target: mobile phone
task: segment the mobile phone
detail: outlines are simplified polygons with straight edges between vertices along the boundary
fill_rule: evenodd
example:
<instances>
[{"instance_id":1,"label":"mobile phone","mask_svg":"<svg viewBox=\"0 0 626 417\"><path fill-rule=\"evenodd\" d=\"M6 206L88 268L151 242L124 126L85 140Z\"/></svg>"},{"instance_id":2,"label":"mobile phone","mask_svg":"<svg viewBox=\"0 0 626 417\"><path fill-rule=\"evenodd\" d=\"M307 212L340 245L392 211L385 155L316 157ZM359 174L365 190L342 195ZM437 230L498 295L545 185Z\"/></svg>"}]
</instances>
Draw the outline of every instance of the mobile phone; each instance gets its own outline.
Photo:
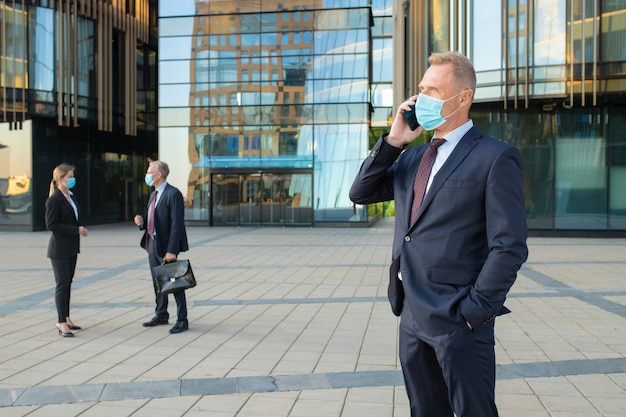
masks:
<instances>
[{"instance_id":1,"label":"mobile phone","mask_svg":"<svg viewBox=\"0 0 626 417\"><path fill-rule=\"evenodd\" d=\"M416 130L420 125L416 118L415 111L415 105L413 104L411 105L410 106L410 110L405 110L404 109L403 114L411 130Z\"/></svg>"}]
</instances>

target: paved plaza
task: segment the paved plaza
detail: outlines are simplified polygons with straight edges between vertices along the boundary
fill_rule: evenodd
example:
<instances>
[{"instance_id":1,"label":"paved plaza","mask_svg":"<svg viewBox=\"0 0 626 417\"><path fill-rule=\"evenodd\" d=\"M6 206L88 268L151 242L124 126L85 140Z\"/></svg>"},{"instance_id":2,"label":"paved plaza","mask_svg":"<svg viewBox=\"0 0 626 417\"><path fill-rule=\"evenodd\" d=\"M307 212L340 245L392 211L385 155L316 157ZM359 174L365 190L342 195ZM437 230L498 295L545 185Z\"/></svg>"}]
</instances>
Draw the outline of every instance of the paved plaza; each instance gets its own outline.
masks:
<instances>
[{"instance_id":1,"label":"paved plaza","mask_svg":"<svg viewBox=\"0 0 626 417\"><path fill-rule=\"evenodd\" d=\"M54 281L46 250L49 232L0 232L0 416L5 417L180 417L409 417L409 411L397 354L397 320L386 301L387 266L390 260L393 219L384 219L368 228L288 228L188 227L191 250L180 257L190 259L199 285L187 292L191 330L173 335L167 331L175 322L176 303L170 296L170 325L145 328L141 324L153 316L154 304L146 254L139 246L140 232L131 223L89 227L90 235L83 239L72 294L72 319L84 328L73 338L59 338L55 326ZM529 238L530 255L505 303L514 313L496 319L497 401L501 417L624 417L626 413L626 239L556 238Z\"/></svg>"}]
</instances>

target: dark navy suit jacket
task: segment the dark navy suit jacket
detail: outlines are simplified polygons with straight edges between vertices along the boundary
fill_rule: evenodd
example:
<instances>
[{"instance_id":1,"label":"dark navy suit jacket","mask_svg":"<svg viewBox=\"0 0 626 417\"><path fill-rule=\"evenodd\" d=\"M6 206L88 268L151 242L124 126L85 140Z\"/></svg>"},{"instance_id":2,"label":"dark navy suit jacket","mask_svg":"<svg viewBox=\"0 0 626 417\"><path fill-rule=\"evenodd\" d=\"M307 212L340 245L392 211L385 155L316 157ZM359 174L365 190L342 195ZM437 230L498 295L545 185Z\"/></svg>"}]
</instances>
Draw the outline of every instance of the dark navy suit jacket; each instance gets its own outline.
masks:
<instances>
[{"instance_id":1,"label":"dark navy suit jacket","mask_svg":"<svg viewBox=\"0 0 626 417\"><path fill-rule=\"evenodd\" d=\"M157 253L161 258L168 252L178 255L181 252L189 250L188 242L184 220L184 200L180 191L174 186L167 184L158 200L158 203L155 208L155 226L157 249ZM146 248L147 231L145 231L142 237L140 244L143 248ZM148 217L147 210L144 219L144 225L141 229L145 230L147 225ZM149 202L153 200L154 190L150 195Z\"/></svg>"},{"instance_id":2,"label":"dark navy suit jacket","mask_svg":"<svg viewBox=\"0 0 626 417\"><path fill-rule=\"evenodd\" d=\"M80 252L80 247L79 222L72 206L60 190L57 189L45 202L45 221L47 230L52 232L49 242L47 253L48 258L67 258L75 256ZM70 196L74 202L76 204L75 200Z\"/></svg>"},{"instance_id":3,"label":"dark navy suit jacket","mask_svg":"<svg viewBox=\"0 0 626 417\"><path fill-rule=\"evenodd\" d=\"M402 150L388 144L383 136L377 143L363 163L350 191L350 197L353 202L363 204L395 200L395 225L390 286L390 300L403 290L405 299L404 308L409 308L420 329L433 336L445 334L469 323L475 329L488 324L498 315L508 311L504 306L506 296L517 276L517 272L527 257L527 227L522 182L521 156L517 148L486 136L473 126L463 137L436 175L420 208L416 222L409 226L413 192L413 184L420 160L427 145L414 147L401 154ZM397 270L401 270L402 282L396 281ZM401 314L396 304L393 313Z\"/></svg>"}]
</instances>

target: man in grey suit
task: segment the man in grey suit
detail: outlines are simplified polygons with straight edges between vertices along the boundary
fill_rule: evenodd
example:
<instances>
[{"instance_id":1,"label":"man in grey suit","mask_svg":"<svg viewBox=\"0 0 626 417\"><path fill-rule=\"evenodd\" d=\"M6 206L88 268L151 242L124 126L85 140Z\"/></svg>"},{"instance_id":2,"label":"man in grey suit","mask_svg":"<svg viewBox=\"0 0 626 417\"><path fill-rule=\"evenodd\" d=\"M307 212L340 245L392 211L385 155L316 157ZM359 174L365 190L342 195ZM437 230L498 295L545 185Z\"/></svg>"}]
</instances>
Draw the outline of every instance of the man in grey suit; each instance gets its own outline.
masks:
<instances>
[{"instance_id":1,"label":"man in grey suit","mask_svg":"<svg viewBox=\"0 0 626 417\"><path fill-rule=\"evenodd\" d=\"M400 315L399 354L412 417L496 417L498 413L495 403L495 355L494 318L509 311L504 302L521 266L527 259L527 227L522 182L521 155L516 148L481 133L468 117L476 85L475 71L469 59L457 52L432 53L428 60L430 64L419 85L419 94L402 103L398 108L390 131L379 140L363 163L350 191L350 200L361 205L395 199L395 227L388 293L394 314ZM433 142L403 151L423 130L434 130ZM415 106L415 116L421 126L412 131L402 113ZM426 164L429 152L433 155L428 168L417 167Z\"/></svg>"},{"instance_id":2,"label":"man in grey suit","mask_svg":"<svg viewBox=\"0 0 626 417\"><path fill-rule=\"evenodd\" d=\"M148 253L148 258L151 271L163 262L171 262L176 260L179 253L188 250L188 243L184 219L184 201L181 192L175 187L167 183L169 168L165 162L159 161L154 161L149 164L145 178L146 185L155 187L150 196L146 216L136 215L134 219L135 224L144 232L140 244ZM157 295L157 289L153 276L153 283L156 305L154 318L142 324L145 327L151 327L168 323L168 295ZM177 323L170 329L170 333L178 333L188 330L187 308L185 290L179 290L173 293L177 306Z\"/></svg>"}]
</instances>

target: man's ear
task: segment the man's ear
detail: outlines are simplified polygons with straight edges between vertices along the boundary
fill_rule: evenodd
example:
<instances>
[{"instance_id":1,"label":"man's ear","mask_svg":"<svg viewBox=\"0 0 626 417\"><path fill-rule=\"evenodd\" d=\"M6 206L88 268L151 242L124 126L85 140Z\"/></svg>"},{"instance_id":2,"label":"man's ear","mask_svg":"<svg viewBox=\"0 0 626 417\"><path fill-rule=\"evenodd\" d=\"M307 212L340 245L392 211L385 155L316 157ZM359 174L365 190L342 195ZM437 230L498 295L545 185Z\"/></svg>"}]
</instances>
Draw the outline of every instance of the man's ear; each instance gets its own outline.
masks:
<instances>
[{"instance_id":1,"label":"man's ear","mask_svg":"<svg viewBox=\"0 0 626 417\"><path fill-rule=\"evenodd\" d=\"M470 89L465 89L461 95L462 103L463 104L467 104L471 103L473 96L473 91Z\"/></svg>"}]
</instances>

